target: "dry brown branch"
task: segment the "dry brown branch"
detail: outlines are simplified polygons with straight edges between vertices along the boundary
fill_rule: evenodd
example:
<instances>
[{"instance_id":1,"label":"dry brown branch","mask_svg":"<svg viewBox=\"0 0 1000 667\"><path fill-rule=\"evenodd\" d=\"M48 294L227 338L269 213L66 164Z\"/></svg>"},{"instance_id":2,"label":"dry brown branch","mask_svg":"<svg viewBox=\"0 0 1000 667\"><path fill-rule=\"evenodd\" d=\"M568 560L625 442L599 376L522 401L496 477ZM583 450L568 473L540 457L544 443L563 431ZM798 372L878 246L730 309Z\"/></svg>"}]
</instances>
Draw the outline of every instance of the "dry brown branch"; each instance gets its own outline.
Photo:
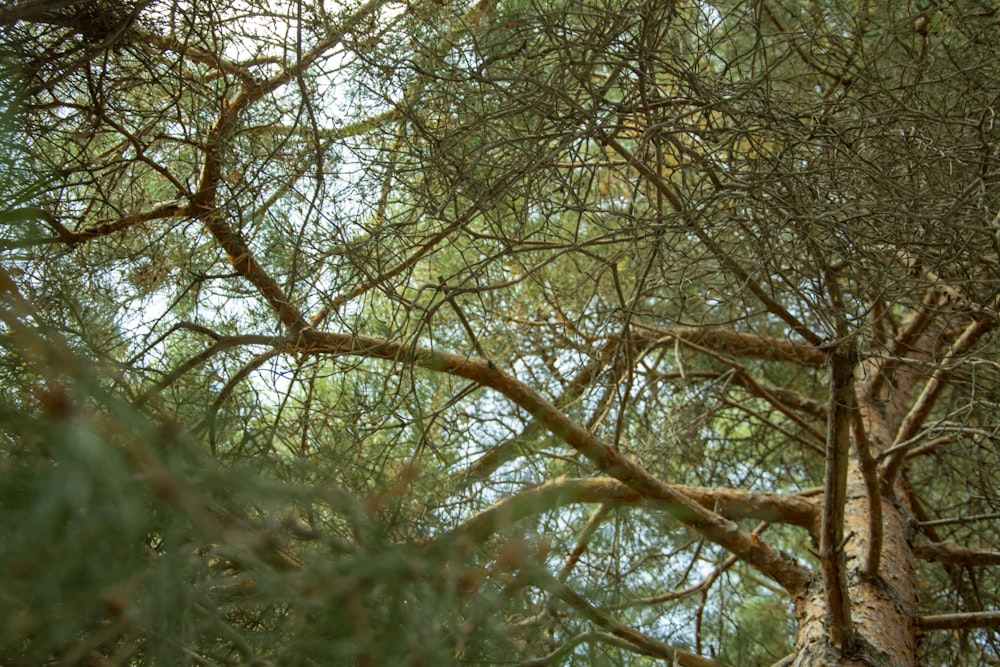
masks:
<instances>
[{"instance_id":1,"label":"dry brown branch","mask_svg":"<svg viewBox=\"0 0 1000 667\"><path fill-rule=\"evenodd\" d=\"M827 598L827 622L832 643L841 647L849 646L853 639L853 633L845 557L843 552L845 507L850 436L854 396L853 382L856 360L852 355L836 350L831 357L829 418L827 430L826 457L826 470L820 540L820 566L823 574L825 594Z\"/></svg>"},{"instance_id":2,"label":"dry brown branch","mask_svg":"<svg viewBox=\"0 0 1000 667\"><path fill-rule=\"evenodd\" d=\"M932 542L922 537L918 537L914 544L914 554L924 560L958 565L979 566L985 566L1000 565L1000 551L979 550L947 542Z\"/></svg>"},{"instance_id":3,"label":"dry brown branch","mask_svg":"<svg viewBox=\"0 0 1000 667\"><path fill-rule=\"evenodd\" d=\"M918 617L916 622L919 630L926 632L937 630L956 630L976 628L1000 628L1000 612L967 612L962 613L935 615Z\"/></svg>"},{"instance_id":4,"label":"dry brown branch","mask_svg":"<svg viewBox=\"0 0 1000 667\"><path fill-rule=\"evenodd\" d=\"M564 584L550 577L528 577L529 581L536 583L549 592L580 612L587 618L599 626L632 643L646 653L686 667L723 667L721 663L663 643L633 629L593 606L583 597Z\"/></svg>"},{"instance_id":5,"label":"dry brown branch","mask_svg":"<svg viewBox=\"0 0 1000 667\"><path fill-rule=\"evenodd\" d=\"M961 335L952 345L944 359L924 386L923 390L900 425L892 444L897 445L913 438L928 416L946 386L946 380L953 371L953 366L959 358L981 339L985 334L993 328L996 322L992 317L984 317L974 321L965 328ZM885 460L882 477L892 483L905 459L905 452L899 452Z\"/></svg>"}]
</instances>

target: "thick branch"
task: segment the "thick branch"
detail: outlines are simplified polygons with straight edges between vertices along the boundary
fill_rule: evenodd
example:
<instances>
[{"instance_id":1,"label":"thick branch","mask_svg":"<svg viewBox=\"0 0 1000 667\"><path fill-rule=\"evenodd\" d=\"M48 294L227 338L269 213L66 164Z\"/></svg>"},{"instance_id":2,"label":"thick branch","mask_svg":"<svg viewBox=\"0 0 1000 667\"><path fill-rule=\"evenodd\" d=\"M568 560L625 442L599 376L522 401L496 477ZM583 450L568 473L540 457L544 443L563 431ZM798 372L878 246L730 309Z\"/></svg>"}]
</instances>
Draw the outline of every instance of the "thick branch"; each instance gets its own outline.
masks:
<instances>
[{"instance_id":1,"label":"thick branch","mask_svg":"<svg viewBox=\"0 0 1000 667\"><path fill-rule=\"evenodd\" d=\"M824 495L820 547L820 558L827 601L827 623L832 643L841 648L849 644L852 631L850 606L844 557L842 548L848 460L850 444L850 426L854 392L853 387L854 357L837 350L831 357L830 390Z\"/></svg>"},{"instance_id":2,"label":"thick branch","mask_svg":"<svg viewBox=\"0 0 1000 667\"><path fill-rule=\"evenodd\" d=\"M974 549L946 542L933 542L919 535L914 542L914 554L924 560L960 565L979 566L1000 565L1000 552Z\"/></svg>"},{"instance_id":3,"label":"thick branch","mask_svg":"<svg viewBox=\"0 0 1000 667\"><path fill-rule=\"evenodd\" d=\"M663 643L624 624L591 605L587 600L564 584L549 577L539 584L552 594L565 602L597 625L628 641L644 653L669 660L673 664L688 667L722 667L722 663L701 656Z\"/></svg>"},{"instance_id":4,"label":"thick branch","mask_svg":"<svg viewBox=\"0 0 1000 667\"><path fill-rule=\"evenodd\" d=\"M708 539L722 546L770 577L792 594L799 592L808 584L812 573L789 556L760 541L736 524L701 506L673 487L665 484L618 451L570 419L528 386L502 371L487 361L415 347L392 341L342 334L322 333L310 328L302 331L294 339L290 339L286 351L296 353L337 354L359 355L385 359L469 379L498 391L541 422L554 434L587 458L600 470L629 486L646 499L658 501L670 516L684 523Z\"/></svg>"},{"instance_id":5,"label":"thick branch","mask_svg":"<svg viewBox=\"0 0 1000 667\"><path fill-rule=\"evenodd\" d=\"M216 54L199 48L169 35L165 36L156 34L137 31L137 35L159 49L173 51L190 60L206 67L225 73L235 75L247 84L254 84L254 75L244 64L238 63Z\"/></svg>"},{"instance_id":6,"label":"thick branch","mask_svg":"<svg viewBox=\"0 0 1000 667\"><path fill-rule=\"evenodd\" d=\"M70 244L77 244L95 238L111 234L142 223L167 218L188 216L192 212L187 205L181 205L176 201L168 201L160 204L150 209L130 214L112 221L101 222L75 232L69 232L67 237L61 240Z\"/></svg>"},{"instance_id":7,"label":"thick branch","mask_svg":"<svg viewBox=\"0 0 1000 667\"><path fill-rule=\"evenodd\" d=\"M660 499L647 499L628 486L612 478L601 477L597 478L560 478L526 490L504 499L458 526L449 536L479 541L521 519L563 505L579 503L602 503L643 504L652 509L664 506ZM814 524L817 513L816 504L798 496L751 492L735 489L723 489L670 485L672 489L706 508L710 508L726 519L737 520L750 518L776 523L785 523L810 528Z\"/></svg>"},{"instance_id":8,"label":"thick branch","mask_svg":"<svg viewBox=\"0 0 1000 667\"><path fill-rule=\"evenodd\" d=\"M919 631L964 629L986 627L1000 630L1000 612L992 611L990 612L974 612L924 616L916 618L916 625Z\"/></svg>"},{"instance_id":9,"label":"thick branch","mask_svg":"<svg viewBox=\"0 0 1000 667\"><path fill-rule=\"evenodd\" d=\"M214 209L207 212L202 218L205 226L222 249L226 252L228 260L238 272L254 285L277 315L282 325L291 332L306 327L306 321L300 309L288 299L283 289L278 283L255 259L246 243L224 219L220 213Z\"/></svg>"},{"instance_id":10,"label":"thick branch","mask_svg":"<svg viewBox=\"0 0 1000 667\"><path fill-rule=\"evenodd\" d=\"M769 361L789 362L811 367L822 367L827 361L827 354L822 348L749 332L743 332L711 327L691 327L663 328L634 324L632 334L636 338L667 342L677 339L729 355Z\"/></svg>"}]
</instances>

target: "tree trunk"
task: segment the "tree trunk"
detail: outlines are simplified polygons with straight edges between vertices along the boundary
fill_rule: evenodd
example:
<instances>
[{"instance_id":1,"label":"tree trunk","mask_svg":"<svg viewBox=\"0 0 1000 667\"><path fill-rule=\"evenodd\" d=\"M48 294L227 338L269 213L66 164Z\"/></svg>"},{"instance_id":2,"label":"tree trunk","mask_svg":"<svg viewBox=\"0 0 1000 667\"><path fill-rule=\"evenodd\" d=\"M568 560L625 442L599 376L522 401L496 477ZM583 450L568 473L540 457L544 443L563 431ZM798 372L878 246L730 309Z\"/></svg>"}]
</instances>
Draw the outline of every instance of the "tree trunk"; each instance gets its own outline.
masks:
<instances>
[{"instance_id":1,"label":"tree trunk","mask_svg":"<svg viewBox=\"0 0 1000 667\"><path fill-rule=\"evenodd\" d=\"M915 557L908 538L907 513L897 498L882 496L883 536L881 566L875 579L866 579L861 572L869 544L869 503L863 478L856 462L852 462L849 471L847 501L845 512L845 546L852 625L851 642L843 647L831 646L826 629L826 595L820 579L816 579L806 595L797 601L796 610L799 623L796 659L792 664L798 667L853 665L872 667L906 667L915 665L917 599L915 581Z\"/></svg>"}]
</instances>

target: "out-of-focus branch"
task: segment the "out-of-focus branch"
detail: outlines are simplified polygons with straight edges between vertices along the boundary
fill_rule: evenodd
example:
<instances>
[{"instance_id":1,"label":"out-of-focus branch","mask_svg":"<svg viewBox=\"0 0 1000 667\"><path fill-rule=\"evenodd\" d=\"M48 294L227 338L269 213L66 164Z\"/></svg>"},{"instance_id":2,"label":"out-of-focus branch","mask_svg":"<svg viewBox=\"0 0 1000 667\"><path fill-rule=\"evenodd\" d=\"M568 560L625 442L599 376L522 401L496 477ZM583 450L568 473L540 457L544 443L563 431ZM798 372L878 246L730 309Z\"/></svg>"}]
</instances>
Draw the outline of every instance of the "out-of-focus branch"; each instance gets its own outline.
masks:
<instances>
[{"instance_id":1,"label":"out-of-focus branch","mask_svg":"<svg viewBox=\"0 0 1000 667\"><path fill-rule=\"evenodd\" d=\"M530 581L537 584L578 611L585 617L615 635L628 641L644 653L672 661L672 664L688 667L723 667L723 663L665 644L626 625L590 604L587 600L567 586L551 577L536 576L530 576Z\"/></svg>"}]
</instances>

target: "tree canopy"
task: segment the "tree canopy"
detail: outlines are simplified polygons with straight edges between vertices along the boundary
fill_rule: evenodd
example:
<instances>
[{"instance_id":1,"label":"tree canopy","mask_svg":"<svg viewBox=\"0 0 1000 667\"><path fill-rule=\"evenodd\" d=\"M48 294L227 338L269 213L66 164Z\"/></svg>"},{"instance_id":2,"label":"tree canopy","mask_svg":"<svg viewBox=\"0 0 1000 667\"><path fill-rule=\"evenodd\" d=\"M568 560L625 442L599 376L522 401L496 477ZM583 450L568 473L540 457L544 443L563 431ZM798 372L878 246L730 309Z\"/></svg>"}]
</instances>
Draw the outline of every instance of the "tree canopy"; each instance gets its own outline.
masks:
<instances>
[{"instance_id":1,"label":"tree canopy","mask_svg":"<svg viewBox=\"0 0 1000 667\"><path fill-rule=\"evenodd\" d=\"M4 86L0 172L0 421L0 665L590 665L964 665L1000 663L1000 370L996 332L1000 291L1000 201L994 169L1000 147L1000 11L987 2L567 0L234 0L20 0L0 7L0 57Z\"/></svg>"}]
</instances>

